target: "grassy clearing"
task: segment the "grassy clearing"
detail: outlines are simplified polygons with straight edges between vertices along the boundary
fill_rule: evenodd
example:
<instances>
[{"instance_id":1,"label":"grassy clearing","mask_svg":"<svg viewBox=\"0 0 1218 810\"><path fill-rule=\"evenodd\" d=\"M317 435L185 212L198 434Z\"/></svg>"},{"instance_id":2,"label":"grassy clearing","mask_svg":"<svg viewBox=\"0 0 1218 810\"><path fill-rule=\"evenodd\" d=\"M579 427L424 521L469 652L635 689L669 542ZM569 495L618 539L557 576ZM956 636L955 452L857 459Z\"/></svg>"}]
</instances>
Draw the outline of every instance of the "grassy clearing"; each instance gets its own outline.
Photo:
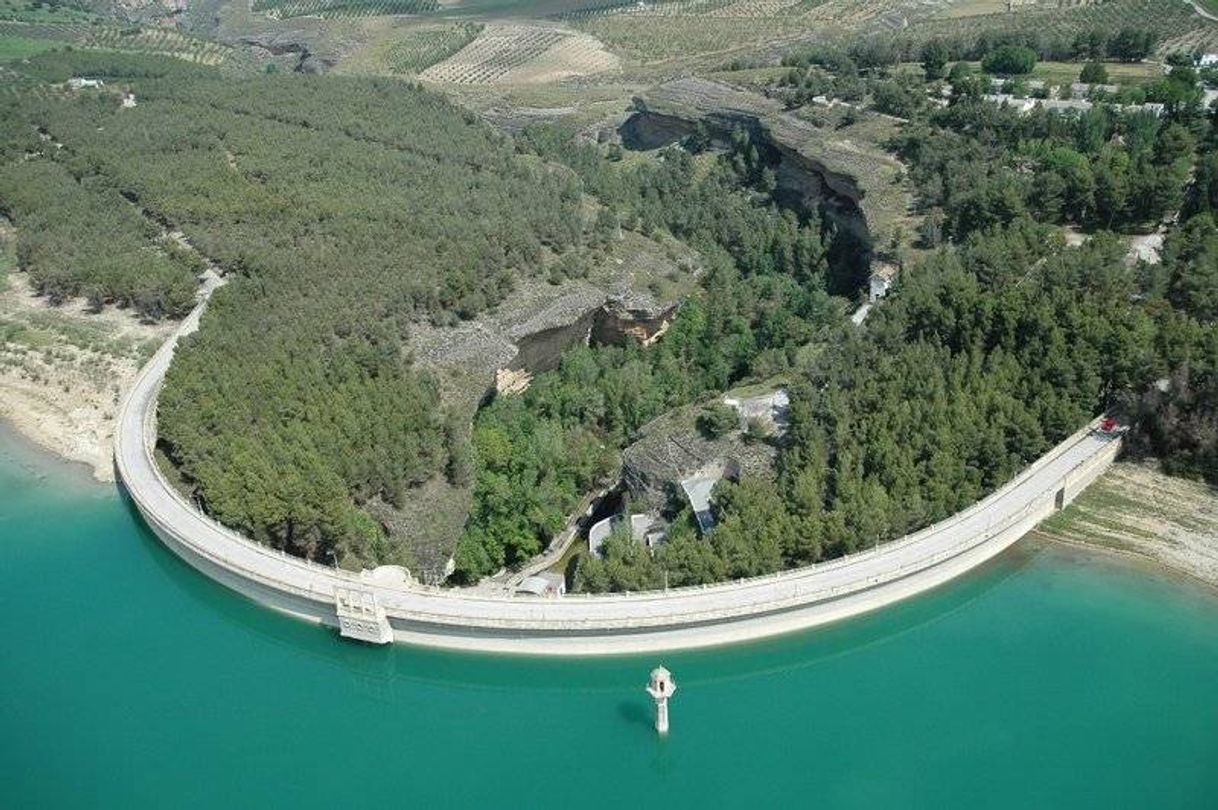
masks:
<instances>
[{"instance_id":1,"label":"grassy clearing","mask_svg":"<svg viewBox=\"0 0 1218 810\"><path fill-rule=\"evenodd\" d=\"M1104 66L1108 73L1108 83L1120 85L1146 85L1162 79L1164 75L1162 67L1154 63L1103 62ZM1029 78L1042 80L1051 85L1061 85L1078 82L1080 73L1084 66L1084 62L1063 62L1047 61L1038 63ZM968 62L974 71L981 71L981 63L977 61Z\"/></svg>"},{"instance_id":2,"label":"grassy clearing","mask_svg":"<svg viewBox=\"0 0 1218 810\"><path fill-rule=\"evenodd\" d=\"M940 16L946 18L955 19L980 15L1001 13L1007 11L1007 0L965 0L961 2L953 3L944 9Z\"/></svg>"},{"instance_id":3,"label":"grassy clearing","mask_svg":"<svg viewBox=\"0 0 1218 810\"><path fill-rule=\"evenodd\" d=\"M780 66L767 66L734 70L725 70L708 72L704 74L706 78L725 82L749 89L763 90L773 84L787 74L791 69Z\"/></svg>"},{"instance_id":4,"label":"grassy clearing","mask_svg":"<svg viewBox=\"0 0 1218 810\"><path fill-rule=\"evenodd\" d=\"M4 62L22 59L50 50L56 49L66 43L50 40L45 40L11 36L0 36L0 62Z\"/></svg>"},{"instance_id":5,"label":"grassy clearing","mask_svg":"<svg viewBox=\"0 0 1218 810\"><path fill-rule=\"evenodd\" d=\"M1163 79L1163 71L1157 64L1143 63L1104 63L1109 77L1109 83L1123 85L1142 85ZM1033 73L1033 77L1054 84L1077 82L1084 64L1067 62L1043 62L1038 64Z\"/></svg>"}]
</instances>

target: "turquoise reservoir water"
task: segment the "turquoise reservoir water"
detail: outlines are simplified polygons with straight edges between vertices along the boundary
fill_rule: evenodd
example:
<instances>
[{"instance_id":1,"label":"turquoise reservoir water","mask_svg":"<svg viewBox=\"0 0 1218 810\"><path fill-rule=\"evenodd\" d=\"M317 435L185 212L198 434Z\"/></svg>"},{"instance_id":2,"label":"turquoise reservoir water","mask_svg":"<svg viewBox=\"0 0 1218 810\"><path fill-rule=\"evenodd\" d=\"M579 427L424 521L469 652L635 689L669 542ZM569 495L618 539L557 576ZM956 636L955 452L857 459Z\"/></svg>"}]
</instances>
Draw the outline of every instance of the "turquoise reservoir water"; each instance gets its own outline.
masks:
<instances>
[{"instance_id":1,"label":"turquoise reservoir water","mask_svg":"<svg viewBox=\"0 0 1218 810\"><path fill-rule=\"evenodd\" d=\"M1218 808L1218 598L1166 577L1053 548L1023 547L947 588L863 619L762 644L661 657L679 681L669 739L656 739L642 685L659 657L569 660L526 659L363 647L258 608L203 579L156 543L113 488L89 484L79 473L0 439L0 808L312 807L655 807L964 808L985 807Z\"/></svg>"}]
</instances>

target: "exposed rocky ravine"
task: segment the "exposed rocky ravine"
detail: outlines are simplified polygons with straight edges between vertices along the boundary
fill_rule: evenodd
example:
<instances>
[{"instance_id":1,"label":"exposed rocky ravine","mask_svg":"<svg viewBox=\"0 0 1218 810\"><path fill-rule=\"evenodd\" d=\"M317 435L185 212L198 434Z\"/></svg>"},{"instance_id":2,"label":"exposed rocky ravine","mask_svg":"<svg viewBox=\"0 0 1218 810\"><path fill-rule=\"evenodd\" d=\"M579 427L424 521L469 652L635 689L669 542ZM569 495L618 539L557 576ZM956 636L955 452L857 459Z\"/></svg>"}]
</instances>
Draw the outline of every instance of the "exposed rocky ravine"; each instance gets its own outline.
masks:
<instances>
[{"instance_id":1,"label":"exposed rocky ravine","mask_svg":"<svg viewBox=\"0 0 1218 810\"><path fill-rule=\"evenodd\" d=\"M557 285L537 280L524 280L499 307L473 320L443 327L418 324L411 331L410 349L416 365L437 376L445 409L468 430L479 405L498 392L507 396L525 389L532 375L556 368L565 349L587 342L620 344L629 338L647 342L665 329L682 301L695 287L700 259L685 246L669 241L663 243L626 231L587 279L569 280ZM415 562L415 574L425 582L441 581L471 502L472 484L457 487L440 475L411 493L408 505L391 516L383 511L376 516L397 535L408 539Z\"/></svg>"},{"instance_id":2,"label":"exposed rocky ravine","mask_svg":"<svg viewBox=\"0 0 1218 810\"><path fill-rule=\"evenodd\" d=\"M716 81L688 78L665 83L634 98L634 112L619 129L624 146L635 149L656 149L700 132L710 139L711 148L728 149L733 131L743 128L777 174L776 195L783 204L808 212L823 212L831 221L853 234L866 248L887 243L893 235L896 223L908 210L910 197L903 183L901 166L891 155L824 130L793 112L786 112L778 101Z\"/></svg>"}]
</instances>

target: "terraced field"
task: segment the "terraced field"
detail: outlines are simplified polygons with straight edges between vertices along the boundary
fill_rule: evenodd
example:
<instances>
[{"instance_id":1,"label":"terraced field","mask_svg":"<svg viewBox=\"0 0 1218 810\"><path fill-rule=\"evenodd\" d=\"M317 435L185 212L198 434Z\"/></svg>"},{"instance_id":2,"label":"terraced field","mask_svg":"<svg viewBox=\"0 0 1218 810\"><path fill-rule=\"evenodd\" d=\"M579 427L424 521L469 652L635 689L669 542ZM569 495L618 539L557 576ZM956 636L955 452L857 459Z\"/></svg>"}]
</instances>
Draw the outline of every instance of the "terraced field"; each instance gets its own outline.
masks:
<instances>
[{"instance_id":1,"label":"terraced field","mask_svg":"<svg viewBox=\"0 0 1218 810\"><path fill-rule=\"evenodd\" d=\"M191 37L171 29L161 28L124 28L67 22L43 23L28 23L13 21L0 21L0 37L68 43L76 47L163 55L201 64L218 65L230 55L230 49L218 43Z\"/></svg>"},{"instance_id":2,"label":"terraced field","mask_svg":"<svg viewBox=\"0 0 1218 810\"><path fill-rule=\"evenodd\" d=\"M618 67L618 60L593 37L558 27L522 24L488 24L478 37L452 56L422 72L419 77L429 81L463 85L525 83L547 81L608 71Z\"/></svg>"},{"instance_id":3,"label":"terraced field","mask_svg":"<svg viewBox=\"0 0 1218 810\"><path fill-rule=\"evenodd\" d=\"M1164 53L1170 53L1175 51L1196 52L1202 52L1206 53L1218 51L1218 24L1211 23L1170 38L1159 49Z\"/></svg>"},{"instance_id":4,"label":"terraced field","mask_svg":"<svg viewBox=\"0 0 1218 810\"><path fill-rule=\"evenodd\" d=\"M92 29L80 42L86 47L164 55L206 65L217 65L226 60L230 49L218 43L198 39L165 28L131 30L115 28Z\"/></svg>"},{"instance_id":5,"label":"terraced field","mask_svg":"<svg viewBox=\"0 0 1218 810\"><path fill-rule=\"evenodd\" d=\"M674 2L606 8L568 16L574 24L605 42L608 47L639 63L679 59L702 54L724 54L748 48L779 47L790 42L859 32L901 30L913 20L939 13L948 7L948 0L680 0Z\"/></svg>"},{"instance_id":6,"label":"terraced field","mask_svg":"<svg viewBox=\"0 0 1218 810\"><path fill-rule=\"evenodd\" d=\"M474 23L464 23L433 27L425 27L404 32L388 50L385 59L389 72L402 75L415 75L434 65L447 59L467 46L482 32L484 26Z\"/></svg>"},{"instance_id":7,"label":"terraced field","mask_svg":"<svg viewBox=\"0 0 1218 810\"><path fill-rule=\"evenodd\" d=\"M440 6L437 0L254 0L251 9L257 12L267 12L269 17L281 19L305 16L334 17L345 17L422 14L438 10Z\"/></svg>"},{"instance_id":8,"label":"terraced field","mask_svg":"<svg viewBox=\"0 0 1218 810\"><path fill-rule=\"evenodd\" d=\"M1000 13L959 16L960 6L945 9L936 19L922 20L911 26L910 34L918 37L945 36L968 38L982 33L1017 32L1049 39L1060 38L1068 39L1081 32L1099 29L1115 30L1124 27L1134 27L1151 31L1166 40L1161 48L1164 52L1183 47L1204 46L1218 44L1218 24L1207 22L1196 14L1190 3L1176 0L1108 0L1103 3L1042 3L1017 9L1014 13Z\"/></svg>"}]
</instances>

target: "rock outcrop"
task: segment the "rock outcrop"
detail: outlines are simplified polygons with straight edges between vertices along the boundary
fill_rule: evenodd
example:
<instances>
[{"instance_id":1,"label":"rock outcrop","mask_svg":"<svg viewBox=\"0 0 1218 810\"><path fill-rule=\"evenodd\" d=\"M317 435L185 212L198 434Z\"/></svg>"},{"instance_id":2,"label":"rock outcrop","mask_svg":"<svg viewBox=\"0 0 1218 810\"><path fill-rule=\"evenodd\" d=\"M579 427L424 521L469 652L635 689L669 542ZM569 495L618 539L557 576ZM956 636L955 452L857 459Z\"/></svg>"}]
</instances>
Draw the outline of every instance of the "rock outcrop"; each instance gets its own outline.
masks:
<instances>
[{"instance_id":1,"label":"rock outcrop","mask_svg":"<svg viewBox=\"0 0 1218 810\"><path fill-rule=\"evenodd\" d=\"M909 198L900 181L902 170L898 161L878 149L837 136L786 110L775 100L719 82L695 78L686 78L665 83L634 98L634 112L619 129L624 146L635 149L655 149L695 135L709 139L710 148L728 149L733 132L743 128L768 164L775 168L777 179L776 198L807 213L822 212L841 228L847 229L867 248L888 238L892 220L906 212Z\"/></svg>"},{"instance_id":2,"label":"rock outcrop","mask_svg":"<svg viewBox=\"0 0 1218 810\"><path fill-rule=\"evenodd\" d=\"M417 324L412 328L409 349L416 367L427 370L438 382L444 409L450 417L468 427L480 405L493 396L518 394L526 388L534 375L557 367L564 350L580 343L619 344L629 339L652 343L666 329L685 296L694 288L700 262L689 249L631 234L624 234L586 279L568 280L558 286L535 278L522 280L505 301L476 319L447 326ZM411 493L404 508L387 507L375 516L398 536L409 538L415 572L424 583L441 581L470 505L472 481L455 486L439 475Z\"/></svg>"}]
</instances>

